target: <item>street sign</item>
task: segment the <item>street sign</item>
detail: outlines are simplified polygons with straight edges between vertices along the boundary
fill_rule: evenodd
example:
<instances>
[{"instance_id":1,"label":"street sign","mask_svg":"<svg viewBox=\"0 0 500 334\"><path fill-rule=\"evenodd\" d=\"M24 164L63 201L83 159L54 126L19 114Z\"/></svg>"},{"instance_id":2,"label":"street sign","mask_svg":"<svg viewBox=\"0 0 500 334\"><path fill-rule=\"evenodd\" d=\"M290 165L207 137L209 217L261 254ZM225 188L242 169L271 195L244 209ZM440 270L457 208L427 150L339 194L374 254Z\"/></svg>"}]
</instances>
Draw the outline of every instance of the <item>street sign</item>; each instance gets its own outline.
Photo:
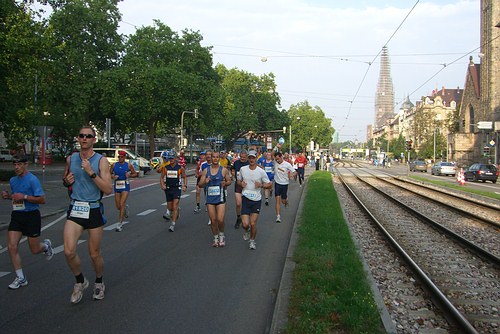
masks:
<instances>
[{"instance_id":1,"label":"street sign","mask_svg":"<svg viewBox=\"0 0 500 334\"><path fill-rule=\"evenodd\" d=\"M493 126L493 122L482 121L484 122L479 122L477 123L477 127L478 129L491 130Z\"/></svg>"},{"instance_id":2,"label":"street sign","mask_svg":"<svg viewBox=\"0 0 500 334\"><path fill-rule=\"evenodd\" d=\"M496 143L494 140L492 140L489 142L489 146L491 147L494 147Z\"/></svg>"}]
</instances>

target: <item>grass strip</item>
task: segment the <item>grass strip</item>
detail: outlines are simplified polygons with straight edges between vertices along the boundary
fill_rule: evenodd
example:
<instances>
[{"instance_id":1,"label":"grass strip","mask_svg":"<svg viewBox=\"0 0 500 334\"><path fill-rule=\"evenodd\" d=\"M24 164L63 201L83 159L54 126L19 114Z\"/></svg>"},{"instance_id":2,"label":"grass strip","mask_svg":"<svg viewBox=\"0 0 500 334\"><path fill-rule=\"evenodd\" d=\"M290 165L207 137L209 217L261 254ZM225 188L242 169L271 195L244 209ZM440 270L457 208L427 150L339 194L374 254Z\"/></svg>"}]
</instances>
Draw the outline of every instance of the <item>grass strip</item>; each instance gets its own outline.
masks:
<instances>
[{"instance_id":1,"label":"grass strip","mask_svg":"<svg viewBox=\"0 0 500 334\"><path fill-rule=\"evenodd\" d=\"M330 172L316 171L309 177L303 210L298 229L298 243L294 253L295 269L289 307L288 322L285 332L290 334L295 333L384 333L383 325L360 259L343 216L343 212L332 182Z\"/></svg>"},{"instance_id":2,"label":"grass strip","mask_svg":"<svg viewBox=\"0 0 500 334\"><path fill-rule=\"evenodd\" d=\"M410 178L427 183L438 185L444 187L475 194L495 199L500 199L500 194L490 191L484 191L476 189L471 188L467 188L467 184L465 185L454 184L446 181L441 181L429 179L427 178L410 175Z\"/></svg>"}]
</instances>

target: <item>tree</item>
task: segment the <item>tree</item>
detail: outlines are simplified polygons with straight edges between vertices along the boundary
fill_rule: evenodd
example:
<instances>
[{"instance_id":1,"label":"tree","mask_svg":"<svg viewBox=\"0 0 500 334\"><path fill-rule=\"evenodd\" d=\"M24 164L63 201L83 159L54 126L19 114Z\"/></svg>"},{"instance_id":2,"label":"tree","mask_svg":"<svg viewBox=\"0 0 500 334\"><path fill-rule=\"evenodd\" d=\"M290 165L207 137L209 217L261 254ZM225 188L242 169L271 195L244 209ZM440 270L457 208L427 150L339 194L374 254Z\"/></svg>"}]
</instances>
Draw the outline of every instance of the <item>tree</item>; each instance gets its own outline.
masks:
<instances>
[{"instance_id":1,"label":"tree","mask_svg":"<svg viewBox=\"0 0 500 334\"><path fill-rule=\"evenodd\" d=\"M175 127L179 126L182 112L198 109L202 118L208 120L217 103L219 79L212 66L212 59L209 48L201 46L202 36L197 32L183 30L181 36L159 21L155 21L153 26L139 28L134 34L128 37L125 47L125 52L121 67L106 74L111 78L115 78L117 82L109 84L106 89L112 91L119 87L118 97L120 101L115 114L113 110L117 96L107 101L106 115L116 115L124 130L134 132L146 132L149 137L151 156L154 150L154 138L157 133L161 133L161 129L169 129L170 134ZM189 120L187 124L195 121Z\"/></svg>"},{"instance_id":2,"label":"tree","mask_svg":"<svg viewBox=\"0 0 500 334\"><path fill-rule=\"evenodd\" d=\"M49 25L45 33L50 45L49 54L41 60L48 65L47 73L42 74L40 80L41 92L44 97L45 105L50 116L50 125L54 125L54 134L63 142L70 144L77 130L84 124L92 124L98 128L104 128L106 116L103 112L100 86L103 82L102 73L117 66L122 45L122 37L116 32L121 18L117 5L119 0L61 0L59 1L48 1L53 11L49 19Z\"/></svg>"},{"instance_id":3,"label":"tree","mask_svg":"<svg viewBox=\"0 0 500 334\"><path fill-rule=\"evenodd\" d=\"M229 70L223 65L216 65L216 70L221 79L223 106L221 111L213 116L214 129L226 139L227 146L232 147L232 143L239 138L251 132L262 132L281 129L290 123L286 113L278 109L280 98L276 90L275 78L272 73L259 76L234 68Z\"/></svg>"},{"instance_id":4,"label":"tree","mask_svg":"<svg viewBox=\"0 0 500 334\"><path fill-rule=\"evenodd\" d=\"M2 1L0 5L0 16L2 20L0 27L0 69L1 74L0 79L0 131L3 131L11 148L17 148L18 143L23 143L25 138L32 138L33 132L33 126L39 122L43 114L41 110L36 104L36 88L38 76L43 67L39 60L39 56L44 54L46 47L43 42L44 21L35 21L37 13L31 10L26 2Z\"/></svg>"},{"instance_id":5,"label":"tree","mask_svg":"<svg viewBox=\"0 0 500 334\"><path fill-rule=\"evenodd\" d=\"M291 106L288 113L292 128L292 146L300 149L301 150L305 150L310 142L312 140L321 146L325 146L331 143L333 134L335 130L331 125L331 120L325 117L325 115L319 106L311 107L308 101L304 101Z\"/></svg>"}]
</instances>

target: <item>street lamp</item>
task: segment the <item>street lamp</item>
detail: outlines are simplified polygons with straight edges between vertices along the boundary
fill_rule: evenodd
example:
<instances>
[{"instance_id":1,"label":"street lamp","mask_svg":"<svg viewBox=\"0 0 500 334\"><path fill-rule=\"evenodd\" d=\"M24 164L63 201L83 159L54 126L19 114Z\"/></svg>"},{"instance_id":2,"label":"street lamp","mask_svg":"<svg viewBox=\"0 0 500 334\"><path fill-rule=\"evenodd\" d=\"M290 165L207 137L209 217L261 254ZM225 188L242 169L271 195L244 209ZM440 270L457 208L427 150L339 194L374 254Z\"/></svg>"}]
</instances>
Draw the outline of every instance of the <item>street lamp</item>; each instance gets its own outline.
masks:
<instances>
[{"instance_id":1,"label":"street lamp","mask_svg":"<svg viewBox=\"0 0 500 334\"><path fill-rule=\"evenodd\" d=\"M180 137L179 152L182 148L183 144L183 133L184 131L183 126L184 114L187 113L193 113L195 118L198 118L198 109L194 109L194 111L183 111L181 115L181 124L180 133Z\"/></svg>"}]
</instances>

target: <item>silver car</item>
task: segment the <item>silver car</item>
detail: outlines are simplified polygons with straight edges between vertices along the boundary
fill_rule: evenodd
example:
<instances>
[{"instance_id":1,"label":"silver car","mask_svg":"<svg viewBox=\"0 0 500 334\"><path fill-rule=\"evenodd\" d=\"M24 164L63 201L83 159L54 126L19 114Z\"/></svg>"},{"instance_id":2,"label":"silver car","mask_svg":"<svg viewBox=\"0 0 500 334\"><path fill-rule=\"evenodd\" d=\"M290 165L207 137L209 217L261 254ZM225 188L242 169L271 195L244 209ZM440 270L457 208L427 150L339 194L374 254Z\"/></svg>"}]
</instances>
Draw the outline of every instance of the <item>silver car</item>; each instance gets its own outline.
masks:
<instances>
[{"instance_id":1,"label":"silver car","mask_svg":"<svg viewBox=\"0 0 500 334\"><path fill-rule=\"evenodd\" d=\"M456 174L456 167L454 163L448 162L436 162L431 168L431 174L434 175L450 175L455 176Z\"/></svg>"}]
</instances>

